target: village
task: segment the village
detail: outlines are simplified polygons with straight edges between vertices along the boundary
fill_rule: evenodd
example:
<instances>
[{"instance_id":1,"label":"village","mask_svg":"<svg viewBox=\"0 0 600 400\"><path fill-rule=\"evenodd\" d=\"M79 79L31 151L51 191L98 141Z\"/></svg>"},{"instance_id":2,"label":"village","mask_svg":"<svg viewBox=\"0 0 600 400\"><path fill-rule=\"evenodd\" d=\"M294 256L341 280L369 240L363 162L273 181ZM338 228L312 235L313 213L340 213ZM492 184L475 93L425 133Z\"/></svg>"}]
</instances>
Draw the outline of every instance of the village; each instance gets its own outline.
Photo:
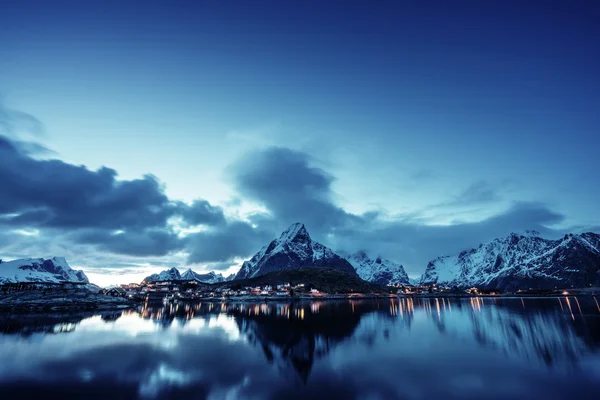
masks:
<instances>
[{"instance_id":1,"label":"village","mask_svg":"<svg viewBox=\"0 0 600 400\"><path fill-rule=\"evenodd\" d=\"M431 296L448 295L459 296L488 295L500 295L498 291L490 290L484 291L478 288L460 289L435 285L437 284L413 286L398 284L390 284L385 286L390 290L373 293L352 292L348 293L327 293L320 290L311 284L286 282L278 284L265 284L249 286L244 286L231 281L231 284L213 285L193 280L187 281L174 280L167 281L132 283L109 287L100 290L100 294L137 300L153 299L206 300L222 301L227 299L234 300L261 300L295 298L330 298L398 296Z\"/></svg>"},{"instance_id":2,"label":"village","mask_svg":"<svg viewBox=\"0 0 600 400\"><path fill-rule=\"evenodd\" d=\"M193 280L191 281L170 281L133 283L110 287L102 289L99 293L111 296L122 297L138 300L147 298L152 299L158 299L169 298L183 300L213 299L218 300L235 297L242 299L252 297L263 299L266 297L283 298L294 296L301 296L318 297L324 295L318 289L309 287L304 283L293 284L285 283L273 285L242 286L238 284L219 286L211 285Z\"/></svg>"}]
</instances>

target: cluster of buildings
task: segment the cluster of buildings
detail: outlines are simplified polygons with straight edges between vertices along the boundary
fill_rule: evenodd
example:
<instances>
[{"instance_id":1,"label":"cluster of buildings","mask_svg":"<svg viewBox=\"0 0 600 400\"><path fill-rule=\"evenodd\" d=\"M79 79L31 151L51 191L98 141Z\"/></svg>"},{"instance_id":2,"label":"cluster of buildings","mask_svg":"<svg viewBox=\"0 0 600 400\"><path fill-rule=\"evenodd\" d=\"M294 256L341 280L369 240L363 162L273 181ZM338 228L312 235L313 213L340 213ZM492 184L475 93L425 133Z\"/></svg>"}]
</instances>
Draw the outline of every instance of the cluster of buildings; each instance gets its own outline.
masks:
<instances>
[{"instance_id":1,"label":"cluster of buildings","mask_svg":"<svg viewBox=\"0 0 600 400\"><path fill-rule=\"evenodd\" d=\"M315 296L321 295L317 289L308 289L304 283L293 285L289 283L285 283L274 285L264 285L248 286L234 285L217 287L196 281L160 281L137 284L133 283L110 287L101 290L101 293L106 295L132 298L161 297L175 297L183 299L193 299L218 298L240 296L278 296L285 297L294 294L309 294Z\"/></svg>"}]
</instances>

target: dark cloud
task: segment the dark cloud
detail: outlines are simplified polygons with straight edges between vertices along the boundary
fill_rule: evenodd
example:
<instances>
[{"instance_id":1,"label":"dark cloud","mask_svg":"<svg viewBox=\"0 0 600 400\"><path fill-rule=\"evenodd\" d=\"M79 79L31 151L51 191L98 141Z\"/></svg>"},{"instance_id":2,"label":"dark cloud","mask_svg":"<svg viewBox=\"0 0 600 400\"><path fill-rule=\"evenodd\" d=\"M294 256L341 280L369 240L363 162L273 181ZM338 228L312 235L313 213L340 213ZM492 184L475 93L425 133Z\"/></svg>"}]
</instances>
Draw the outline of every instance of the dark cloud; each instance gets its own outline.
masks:
<instances>
[{"instance_id":1,"label":"dark cloud","mask_svg":"<svg viewBox=\"0 0 600 400\"><path fill-rule=\"evenodd\" d=\"M30 141L13 141L14 146L22 153L32 157L45 157L56 156L57 154L56 152L43 145L42 144Z\"/></svg>"},{"instance_id":2,"label":"dark cloud","mask_svg":"<svg viewBox=\"0 0 600 400\"><path fill-rule=\"evenodd\" d=\"M220 207L212 206L207 200L195 200L191 206L183 205L180 213L184 221L189 225L202 225L206 224L211 225L219 225L225 222L225 217L223 211Z\"/></svg>"},{"instance_id":3,"label":"dark cloud","mask_svg":"<svg viewBox=\"0 0 600 400\"><path fill-rule=\"evenodd\" d=\"M188 258L188 263L215 262L226 262L231 260L236 257L246 257L257 251L268 242L273 239L273 233L268 230L258 228L254 228L249 224L243 221L232 221L228 223L214 228L189 235L185 239L187 247L190 251Z\"/></svg>"},{"instance_id":4,"label":"dark cloud","mask_svg":"<svg viewBox=\"0 0 600 400\"><path fill-rule=\"evenodd\" d=\"M172 230L165 228L152 228L141 230L129 230L115 233L100 229L90 229L78 231L70 236L77 242L87 244L93 244L97 245L99 249L113 253L137 256L161 256L183 248L183 242Z\"/></svg>"},{"instance_id":5,"label":"dark cloud","mask_svg":"<svg viewBox=\"0 0 600 400\"><path fill-rule=\"evenodd\" d=\"M321 169L310 165L311 159L307 154L285 148L273 147L249 154L233 164L230 170L236 188L244 196L264 204L276 219L284 225L288 225L299 220L316 229L324 229L342 224L353 217L342 209L333 204L331 187L333 177Z\"/></svg>"},{"instance_id":6,"label":"dark cloud","mask_svg":"<svg viewBox=\"0 0 600 400\"><path fill-rule=\"evenodd\" d=\"M170 217L180 217L184 224L190 226L200 225L217 226L225 224L225 218L222 209L211 205L205 200L197 200L191 206L170 200L164 192L164 188L154 176L147 175L140 179L130 180L117 180L117 171L104 167L93 172L82 166L76 166L57 160L36 160L6 137L0 136L0 180L3 188L0 192L0 223L15 228L35 228L68 232L68 238L78 243L97 245L99 249L115 253L139 256L153 256L164 255L183 248L184 243L170 227L169 222Z\"/></svg>"}]
</instances>

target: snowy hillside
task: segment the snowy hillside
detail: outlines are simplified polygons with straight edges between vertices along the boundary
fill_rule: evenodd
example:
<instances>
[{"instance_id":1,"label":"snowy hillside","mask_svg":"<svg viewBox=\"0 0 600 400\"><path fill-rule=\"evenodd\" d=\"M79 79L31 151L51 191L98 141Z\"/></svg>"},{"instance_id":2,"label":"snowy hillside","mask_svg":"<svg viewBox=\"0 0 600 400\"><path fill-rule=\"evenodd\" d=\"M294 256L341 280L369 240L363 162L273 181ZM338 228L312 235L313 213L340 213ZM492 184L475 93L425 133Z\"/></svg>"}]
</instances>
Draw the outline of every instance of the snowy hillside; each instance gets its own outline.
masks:
<instances>
[{"instance_id":1,"label":"snowy hillside","mask_svg":"<svg viewBox=\"0 0 600 400\"><path fill-rule=\"evenodd\" d=\"M541 238L534 231L524 235L514 234L481 245L477 248L462 252L456 256L439 257L429 263L421 279L422 284L435 283L461 287L475 286L511 290L522 288L546 288L546 289L600 285L600 234L586 233L578 235L569 234L558 240L549 240Z\"/></svg>"},{"instance_id":2,"label":"snowy hillside","mask_svg":"<svg viewBox=\"0 0 600 400\"><path fill-rule=\"evenodd\" d=\"M368 256L365 251L359 251L353 254L347 255L342 254L347 260L356 270L360 278L371 282L383 284L409 284L409 279L402 265L380 257L373 259Z\"/></svg>"},{"instance_id":3,"label":"snowy hillside","mask_svg":"<svg viewBox=\"0 0 600 400\"><path fill-rule=\"evenodd\" d=\"M89 283L87 276L80 270L73 270L68 264L64 257L54 257L49 259L37 258L32 258L20 259L12 261L0 261L0 284L22 282L47 282L51 283L74 282Z\"/></svg>"},{"instance_id":4,"label":"snowy hillside","mask_svg":"<svg viewBox=\"0 0 600 400\"><path fill-rule=\"evenodd\" d=\"M294 269L301 267L327 267L341 270L353 276L357 276L355 269L349 262L335 253L330 249L319 243L312 240L304 225L300 223L295 223L282 233L279 238L272 241L269 245L264 247L249 260L244 262L240 270L236 275L236 279L242 279L256 277L273 271Z\"/></svg>"}]
</instances>

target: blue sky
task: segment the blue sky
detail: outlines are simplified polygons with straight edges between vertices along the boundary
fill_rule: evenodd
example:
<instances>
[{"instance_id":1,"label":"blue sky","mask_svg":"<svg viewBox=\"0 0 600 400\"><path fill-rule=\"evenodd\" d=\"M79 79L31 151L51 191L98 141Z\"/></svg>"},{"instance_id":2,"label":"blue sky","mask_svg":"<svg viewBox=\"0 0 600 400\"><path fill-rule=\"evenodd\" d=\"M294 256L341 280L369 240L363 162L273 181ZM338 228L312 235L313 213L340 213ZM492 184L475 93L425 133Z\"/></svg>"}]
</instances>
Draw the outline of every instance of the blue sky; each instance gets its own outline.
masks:
<instances>
[{"instance_id":1,"label":"blue sky","mask_svg":"<svg viewBox=\"0 0 600 400\"><path fill-rule=\"evenodd\" d=\"M41 144L53 152L27 154L33 160L55 158L67 165L84 165L91 173L104 166L116 171L114 186L152 174L167 202L204 200L224 214L222 225L190 224L184 229L170 220L156 225L108 227L139 238L161 229L176 230L178 239L193 231L198 237L165 247L162 254L107 246L97 231L66 238L73 231L46 221L11 222L11 229L35 233L0 247L1 257L46 256L62 250L73 265L87 269L97 279L108 281L117 273L142 275L151 269L174 265L229 272L282 229L296 221L305 222L312 235L337 249L365 249L403 263L410 275L419 275L430 256L454 252L515 230L534 228L551 238L567 231L598 230L600 189L597 183L600 112L600 7L593 1L553 2L379 2L375 5L364 2L70 2L21 1L3 3L0 19L0 77L5 137L12 142ZM231 243L234 228L255 238L222 254L201 255L206 243ZM326 223L315 215L338 215ZM24 213L24 208L11 207L12 214ZM5 192L6 203L19 197ZM259 180L253 173L277 178Z\"/></svg>"}]
</instances>

